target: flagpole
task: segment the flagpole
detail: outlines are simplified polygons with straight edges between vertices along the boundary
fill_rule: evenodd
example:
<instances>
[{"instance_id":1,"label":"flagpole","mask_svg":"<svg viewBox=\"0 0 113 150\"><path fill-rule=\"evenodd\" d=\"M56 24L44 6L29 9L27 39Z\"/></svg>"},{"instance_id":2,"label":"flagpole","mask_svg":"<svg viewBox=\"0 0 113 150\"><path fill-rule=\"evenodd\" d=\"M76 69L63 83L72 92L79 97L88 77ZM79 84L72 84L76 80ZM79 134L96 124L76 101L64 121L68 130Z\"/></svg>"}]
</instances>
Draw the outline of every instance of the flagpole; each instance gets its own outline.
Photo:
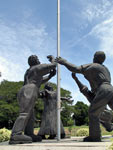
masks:
<instances>
[{"instance_id":1,"label":"flagpole","mask_svg":"<svg viewBox=\"0 0 113 150\"><path fill-rule=\"evenodd\" d=\"M57 141L60 141L61 136L60 138L61 133L59 132L61 132L60 125L60 106L61 108L60 103L60 66L61 65L57 64ZM57 57L61 56L60 55L60 0L57 0Z\"/></svg>"}]
</instances>

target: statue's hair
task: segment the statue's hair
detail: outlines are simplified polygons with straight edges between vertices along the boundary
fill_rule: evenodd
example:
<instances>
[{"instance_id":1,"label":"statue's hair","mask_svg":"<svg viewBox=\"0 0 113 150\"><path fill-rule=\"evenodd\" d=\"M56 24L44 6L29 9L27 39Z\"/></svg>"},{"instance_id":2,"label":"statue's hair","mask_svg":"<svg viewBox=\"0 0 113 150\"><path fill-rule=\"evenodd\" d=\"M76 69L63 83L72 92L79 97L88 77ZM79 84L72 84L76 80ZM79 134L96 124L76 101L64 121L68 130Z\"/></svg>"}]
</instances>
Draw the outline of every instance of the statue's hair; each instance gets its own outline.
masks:
<instances>
[{"instance_id":1,"label":"statue's hair","mask_svg":"<svg viewBox=\"0 0 113 150\"><path fill-rule=\"evenodd\" d=\"M35 55L31 55L31 57L30 55L28 59L28 63L31 67L32 66L37 64L37 59L39 58Z\"/></svg>"},{"instance_id":2,"label":"statue's hair","mask_svg":"<svg viewBox=\"0 0 113 150\"><path fill-rule=\"evenodd\" d=\"M94 58L96 58L97 62L101 64L105 61L106 57L105 53L102 51L98 51L94 54Z\"/></svg>"}]
</instances>

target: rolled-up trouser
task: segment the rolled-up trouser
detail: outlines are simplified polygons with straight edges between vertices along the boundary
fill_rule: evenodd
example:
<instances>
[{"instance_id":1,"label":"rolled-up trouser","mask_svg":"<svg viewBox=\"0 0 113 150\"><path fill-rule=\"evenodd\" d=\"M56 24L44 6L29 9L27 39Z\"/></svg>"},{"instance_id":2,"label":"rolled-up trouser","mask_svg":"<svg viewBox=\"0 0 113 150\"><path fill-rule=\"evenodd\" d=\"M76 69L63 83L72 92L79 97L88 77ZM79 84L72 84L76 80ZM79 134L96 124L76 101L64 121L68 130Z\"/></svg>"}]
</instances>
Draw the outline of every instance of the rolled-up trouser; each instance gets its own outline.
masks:
<instances>
[{"instance_id":1,"label":"rolled-up trouser","mask_svg":"<svg viewBox=\"0 0 113 150\"><path fill-rule=\"evenodd\" d=\"M94 97L93 101L90 106L89 111L89 136L93 138L99 138L101 137L101 133L99 120L100 114L104 111L105 107L108 104L113 110L113 107L111 105L113 102L113 86L112 86L108 84L102 84L98 89L98 90L95 97Z\"/></svg>"},{"instance_id":2,"label":"rolled-up trouser","mask_svg":"<svg viewBox=\"0 0 113 150\"><path fill-rule=\"evenodd\" d=\"M13 127L12 132L12 136L14 135L21 134L23 134L21 133L25 130L25 126L26 127L29 120L30 116L32 116L33 108L34 110L35 101L38 96L38 89L35 84L28 84L24 86L23 86L20 90L18 94L18 98L20 110L20 112L19 116L16 120Z\"/></svg>"}]
</instances>

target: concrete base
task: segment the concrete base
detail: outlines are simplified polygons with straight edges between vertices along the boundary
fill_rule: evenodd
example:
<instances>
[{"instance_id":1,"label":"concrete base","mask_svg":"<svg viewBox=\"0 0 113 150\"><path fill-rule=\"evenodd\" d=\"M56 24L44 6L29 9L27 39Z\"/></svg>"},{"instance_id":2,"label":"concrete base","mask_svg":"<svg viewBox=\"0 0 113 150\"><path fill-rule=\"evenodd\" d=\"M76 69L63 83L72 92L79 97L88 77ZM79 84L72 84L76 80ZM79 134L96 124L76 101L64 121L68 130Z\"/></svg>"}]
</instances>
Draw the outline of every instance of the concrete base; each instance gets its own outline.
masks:
<instances>
[{"instance_id":1,"label":"concrete base","mask_svg":"<svg viewBox=\"0 0 113 150\"><path fill-rule=\"evenodd\" d=\"M73 137L65 139L61 139L61 141L53 140L44 140L41 142L32 143L28 144L21 144L13 145L9 145L8 142L4 142L0 143L0 150L14 150L12 149L17 150L104 150L108 149L108 148L112 143L111 141L112 137L110 136L105 136L102 138L102 142L83 142L83 138L85 137Z\"/></svg>"}]
</instances>

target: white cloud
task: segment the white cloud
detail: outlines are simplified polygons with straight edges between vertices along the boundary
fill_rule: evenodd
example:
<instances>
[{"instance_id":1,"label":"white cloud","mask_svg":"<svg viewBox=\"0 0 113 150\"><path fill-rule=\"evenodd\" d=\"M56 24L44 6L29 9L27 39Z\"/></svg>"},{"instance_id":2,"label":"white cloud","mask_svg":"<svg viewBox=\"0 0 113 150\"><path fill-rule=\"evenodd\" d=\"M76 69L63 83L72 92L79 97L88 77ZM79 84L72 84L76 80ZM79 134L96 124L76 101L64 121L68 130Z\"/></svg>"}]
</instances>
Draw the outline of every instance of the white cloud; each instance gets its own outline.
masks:
<instances>
[{"instance_id":1,"label":"white cloud","mask_svg":"<svg viewBox=\"0 0 113 150\"><path fill-rule=\"evenodd\" d=\"M2 79L6 79L12 81L10 80L16 81L23 80L24 73L28 66L27 65L27 61L28 57L32 54L34 54L38 55L40 60L45 63L45 60L47 63L46 57L48 54L52 54L55 55L56 53L56 45L55 40L51 37L53 36L46 31L46 26L43 24L38 24L37 26L33 25L28 22L26 22L18 24L10 23L8 24L6 23L2 20L0 20L0 70L2 73Z\"/></svg>"},{"instance_id":2,"label":"white cloud","mask_svg":"<svg viewBox=\"0 0 113 150\"><path fill-rule=\"evenodd\" d=\"M110 14L108 13L110 7L111 10L110 6L111 7L112 4L113 3L108 0L100 0L102 1L97 1L87 2L84 8L82 14L84 18L85 16L85 20L86 19L90 22L92 22L94 20L106 17L106 15Z\"/></svg>"},{"instance_id":3,"label":"white cloud","mask_svg":"<svg viewBox=\"0 0 113 150\"><path fill-rule=\"evenodd\" d=\"M90 35L92 35L96 37L100 42L99 49L104 51L108 54L106 55L113 56L113 16L107 19L101 23L95 26L90 33Z\"/></svg>"},{"instance_id":4,"label":"white cloud","mask_svg":"<svg viewBox=\"0 0 113 150\"><path fill-rule=\"evenodd\" d=\"M108 55L111 57L113 56L113 6L113 2L108 0L103 0L100 2L99 0L99 3L94 2L94 1L90 3L88 1L86 8L85 6L82 12L83 12L82 14L84 19L89 21L92 24L89 24L90 28L89 33L87 33L81 38L83 41L83 38L89 38L91 36L95 38L98 42L98 46L97 44L98 50L103 50Z\"/></svg>"},{"instance_id":5,"label":"white cloud","mask_svg":"<svg viewBox=\"0 0 113 150\"><path fill-rule=\"evenodd\" d=\"M79 90L78 90L73 91L72 89L71 93L73 100L74 98L74 103L75 105L77 101L81 101L88 105L89 105L89 103L85 96L83 96L82 92L81 94Z\"/></svg>"},{"instance_id":6,"label":"white cloud","mask_svg":"<svg viewBox=\"0 0 113 150\"><path fill-rule=\"evenodd\" d=\"M0 57L0 70L2 73L2 77L0 79L1 82L3 79L7 79L11 81L16 81L20 79L23 80L23 74L21 73L25 72L22 67L22 66L19 65L21 64L15 64L6 59L2 57Z\"/></svg>"}]
</instances>

